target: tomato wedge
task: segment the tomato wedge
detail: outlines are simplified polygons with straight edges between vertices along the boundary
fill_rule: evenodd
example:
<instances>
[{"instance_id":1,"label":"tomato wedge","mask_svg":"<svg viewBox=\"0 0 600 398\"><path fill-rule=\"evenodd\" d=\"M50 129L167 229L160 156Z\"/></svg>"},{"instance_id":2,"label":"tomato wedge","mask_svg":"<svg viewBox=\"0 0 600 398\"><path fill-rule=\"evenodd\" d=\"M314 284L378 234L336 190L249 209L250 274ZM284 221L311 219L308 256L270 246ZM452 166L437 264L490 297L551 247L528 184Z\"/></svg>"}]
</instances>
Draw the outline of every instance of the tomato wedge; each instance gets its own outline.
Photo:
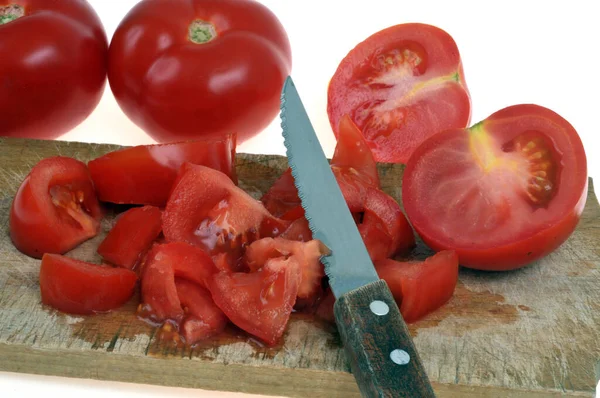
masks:
<instances>
[{"instance_id":1,"label":"tomato wedge","mask_svg":"<svg viewBox=\"0 0 600 398\"><path fill-rule=\"evenodd\" d=\"M220 139L184 142L166 144L137 146L111 152L89 162L88 166L97 191L98 197L102 201L124 204L145 204L161 207L165 205L181 165L186 162L203 165L221 171L237 183L237 178L235 174L235 161L236 139L234 135L229 135Z\"/></svg>"},{"instance_id":2,"label":"tomato wedge","mask_svg":"<svg viewBox=\"0 0 600 398\"><path fill-rule=\"evenodd\" d=\"M16 248L28 256L40 258L46 253L63 254L96 235L99 230L99 222L102 216L101 208L96 197L92 180L84 163L68 157L50 157L42 160L33 167L20 186L11 205L9 220L10 237Z\"/></svg>"},{"instance_id":3,"label":"tomato wedge","mask_svg":"<svg viewBox=\"0 0 600 398\"><path fill-rule=\"evenodd\" d=\"M172 242L174 243L155 244L149 252L143 265L141 285L142 305L139 312L141 316L155 322L162 322L166 320L181 321L184 315L179 296L177 292L175 281L176 278L188 281L202 288L206 288L209 279L217 272L217 268L209 255L199 248L183 242Z\"/></svg>"},{"instance_id":4,"label":"tomato wedge","mask_svg":"<svg viewBox=\"0 0 600 398\"><path fill-rule=\"evenodd\" d=\"M417 23L407 23L390 27L372 35L352 49L339 65L329 84L327 109L330 122L336 137L340 136L340 120L348 114L365 137L377 161L386 162L405 163L418 145L426 138L442 130L467 127L471 114L470 98L465 82L462 64L456 43L448 33L434 26Z\"/></svg>"},{"instance_id":5,"label":"tomato wedge","mask_svg":"<svg viewBox=\"0 0 600 398\"><path fill-rule=\"evenodd\" d=\"M119 215L116 223L99 246L97 251L103 258L106 261L124 268L133 269L161 232L161 218L162 214L159 208L151 206L144 206L142 207L130 209Z\"/></svg>"},{"instance_id":6,"label":"tomato wedge","mask_svg":"<svg viewBox=\"0 0 600 398\"><path fill-rule=\"evenodd\" d=\"M278 257L267 261L266 265L256 272L250 273L239 272L235 273L223 272L216 274L209 284L209 289L216 304L236 326L257 337L269 345L273 345L277 343L284 332L297 297L298 290L302 276L299 268L293 260Z\"/></svg>"},{"instance_id":7,"label":"tomato wedge","mask_svg":"<svg viewBox=\"0 0 600 398\"><path fill-rule=\"evenodd\" d=\"M42 302L62 312L76 314L91 314L110 311L121 306L129 300L133 294L137 279L137 275L132 271L121 268L91 264L56 254L43 254L40 268L39 279Z\"/></svg>"},{"instance_id":8,"label":"tomato wedge","mask_svg":"<svg viewBox=\"0 0 600 398\"><path fill-rule=\"evenodd\" d=\"M204 166L188 164L183 165L163 214L163 232L167 240L185 242L198 246L213 255L220 252L238 253L232 257L241 257L241 251L245 245L259 238L276 236L285 230L289 223L272 216L261 203L237 186L221 172Z\"/></svg>"},{"instance_id":9,"label":"tomato wedge","mask_svg":"<svg viewBox=\"0 0 600 398\"><path fill-rule=\"evenodd\" d=\"M567 239L575 228L585 205L587 194L587 162L582 142L573 127L563 118L547 108L531 104L513 106L500 110L469 129L452 129L431 137L416 150L406 167L402 190L405 208L410 221L425 243L435 250L454 249L458 254L461 265L482 270L509 270L525 266L553 251Z\"/></svg>"},{"instance_id":10,"label":"tomato wedge","mask_svg":"<svg viewBox=\"0 0 600 398\"><path fill-rule=\"evenodd\" d=\"M179 329L187 344L193 344L213 336L223 331L229 320L221 310L215 304L210 293L207 289L185 279L175 278L175 284L177 292L181 305L184 310L185 316Z\"/></svg>"},{"instance_id":11,"label":"tomato wedge","mask_svg":"<svg viewBox=\"0 0 600 398\"><path fill-rule=\"evenodd\" d=\"M442 251L423 261L400 262L390 259L384 259L374 263L375 267L381 279L385 280L400 308L401 314L406 322L415 322L440 307L452 297L457 283L459 266L458 257L454 251Z\"/></svg>"}]
</instances>

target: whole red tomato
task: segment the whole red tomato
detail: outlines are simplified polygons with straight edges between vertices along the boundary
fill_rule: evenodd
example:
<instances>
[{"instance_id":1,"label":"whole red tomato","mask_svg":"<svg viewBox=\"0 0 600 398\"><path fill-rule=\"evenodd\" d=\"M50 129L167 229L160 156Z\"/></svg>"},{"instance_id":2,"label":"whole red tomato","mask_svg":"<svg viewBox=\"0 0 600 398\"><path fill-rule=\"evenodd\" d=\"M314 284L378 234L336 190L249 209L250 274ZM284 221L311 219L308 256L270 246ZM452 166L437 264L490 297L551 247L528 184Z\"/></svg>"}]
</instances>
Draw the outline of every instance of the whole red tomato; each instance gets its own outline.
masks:
<instances>
[{"instance_id":1,"label":"whole red tomato","mask_svg":"<svg viewBox=\"0 0 600 398\"><path fill-rule=\"evenodd\" d=\"M87 118L99 102L105 87L108 43L104 29L96 13L85 0L0 0L0 108L2 112L0 119L0 136L17 136L33 138L54 138L70 130Z\"/></svg>"},{"instance_id":2,"label":"whole red tomato","mask_svg":"<svg viewBox=\"0 0 600 398\"><path fill-rule=\"evenodd\" d=\"M109 82L115 98L128 117L157 141L170 142L202 137L237 133L239 143L258 133L270 123L278 112L282 85L291 68L291 50L286 32L274 14L260 3L250 0L143 0L132 9L117 28L109 49Z\"/></svg>"}]
</instances>

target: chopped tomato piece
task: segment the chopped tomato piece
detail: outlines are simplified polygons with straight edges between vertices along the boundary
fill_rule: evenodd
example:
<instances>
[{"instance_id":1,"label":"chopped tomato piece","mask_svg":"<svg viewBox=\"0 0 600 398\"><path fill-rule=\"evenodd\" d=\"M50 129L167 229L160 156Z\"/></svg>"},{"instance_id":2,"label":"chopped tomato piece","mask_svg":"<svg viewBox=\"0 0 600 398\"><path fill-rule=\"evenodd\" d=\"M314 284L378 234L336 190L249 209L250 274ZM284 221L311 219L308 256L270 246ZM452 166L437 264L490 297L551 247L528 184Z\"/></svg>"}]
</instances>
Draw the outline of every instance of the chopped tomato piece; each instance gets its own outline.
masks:
<instances>
[{"instance_id":1,"label":"chopped tomato piece","mask_svg":"<svg viewBox=\"0 0 600 398\"><path fill-rule=\"evenodd\" d=\"M209 285L209 289L216 304L236 326L259 338L269 345L273 345L277 343L285 330L296 299L301 279L301 271L294 260L279 257L268 260L265 266L252 273L235 273L221 272L215 275Z\"/></svg>"},{"instance_id":2,"label":"chopped tomato piece","mask_svg":"<svg viewBox=\"0 0 600 398\"><path fill-rule=\"evenodd\" d=\"M290 223L274 217L265 209L263 205L237 186L221 172L202 166L186 164L182 168L163 215L163 233L168 241L182 241L198 246L213 255L222 252L235 253L234 258L241 257L244 246L260 237L272 237L281 234Z\"/></svg>"},{"instance_id":3,"label":"chopped tomato piece","mask_svg":"<svg viewBox=\"0 0 600 398\"><path fill-rule=\"evenodd\" d=\"M298 298L306 299L315 297L321 290L321 280L325 275L323 266L320 261L321 256L327 253L326 249L319 240L313 240L306 242L295 241L279 238L266 238L258 240L249 245L245 252L245 260L251 272L257 271L272 259L281 258L296 262L301 271L301 281L298 290Z\"/></svg>"},{"instance_id":4,"label":"chopped tomato piece","mask_svg":"<svg viewBox=\"0 0 600 398\"><path fill-rule=\"evenodd\" d=\"M315 316L320 319L331 323L335 323L334 306L336 299L333 293L330 289L327 289L317 307L315 311Z\"/></svg>"},{"instance_id":5,"label":"chopped tomato piece","mask_svg":"<svg viewBox=\"0 0 600 398\"><path fill-rule=\"evenodd\" d=\"M307 219L303 215L302 217L295 219L289 226L280 236L281 237L289 240L304 241L304 242L312 240L312 232L310 229Z\"/></svg>"},{"instance_id":6,"label":"chopped tomato piece","mask_svg":"<svg viewBox=\"0 0 600 398\"><path fill-rule=\"evenodd\" d=\"M111 263L125 268L132 269L137 265L140 259L146 252L160 233L162 228L161 221L161 210L152 206L145 206L130 209L119 215L118 219L106 237L98 247L97 252L102 256L104 260Z\"/></svg>"},{"instance_id":7,"label":"chopped tomato piece","mask_svg":"<svg viewBox=\"0 0 600 398\"><path fill-rule=\"evenodd\" d=\"M357 226L372 260L374 261L385 258L388 258L406 251L415 246L415 239L413 231L402 211L398 203L390 196L380 190L370 188L368 192L364 207L364 212L361 223Z\"/></svg>"},{"instance_id":8,"label":"chopped tomato piece","mask_svg":"<svg viewBox=\"0 0 600 398\"><path fill-rule=\"evenodd\" d=\"M183 336L187 344L192 344L215 335L223 331L229 320L221 310L217 307L212 298L211 294L207 289L185 279L175 278L175 284L180 302L184 310L185 316L180 327L180 332Z\"/></svg>"},{"instance_id":9,"label":"chopped tomato piece","mask_svg":"<svg viewBox=\"0 0 600 398\"><path fill-rule=\"evenodd\" d=\"M39 279L42 302L62 312L74 314L91 314L113 310L125 304L132 296L138 276L132 271L126 269L92 264L55 254L44 254L40 268Z\"/></svg>"},{"instance_id":10,"label":"chopped tomato piece","mask_svg":"<svg viewBox=\"0 0 600 398\"><path fill-rule=\"evenodd\" d=\"M100 200L108 202L127 204L146 204L161 207L165 205L181 165L187 162L206 166L220 171L237 183L237 178L235 174L235 151L236 147L235 136L231 135L220 139L137 146L111 152L89 162L88 166Z\"/></svg>"},{"instance_id":11,"label":"chopped tomato piece","mask_svg":"<svg viewBox=\"0 0 600 398\"><path fill-rule=\"evenodd\" d=\"M441 251L423 261L400 262L390 259L385 259L375 262L375 267L381 279L385 280L400 308L401 314L406 322L415 322L445 304L453 295L458 279L459 262L457 254L453 251Z\"/></svg>"},{"instance_id":12,"label":"chopped tomato piece","mask_svg":"<svg viewBox=\"0 0 600 398\"><path fill-rule=\"evenodd\" d=\"M217 270L210 256L201 249L183 242L173 242L164 244L155 244L147 255L142 273L141 291L142 295L142 316L156 322L168 320L180 321L184 315L175 284L175 278L184 279L201 287L205 288L208 281Z\"/></svg>"},{"instance_id":13,"label":"chopped tomato piece","mask_svg":"<svg viewBox=\"0 0 600 398\"><path fill-rule=\"evenodd\" d=\"M68 157L50 157L42 160L33 167L20 186L11 205L9 223L10 236L15 247L26 255L40 259L44 253L64 254L98 233L102 214L89 173L84 163Z\"/></svg>"}]
</instances>

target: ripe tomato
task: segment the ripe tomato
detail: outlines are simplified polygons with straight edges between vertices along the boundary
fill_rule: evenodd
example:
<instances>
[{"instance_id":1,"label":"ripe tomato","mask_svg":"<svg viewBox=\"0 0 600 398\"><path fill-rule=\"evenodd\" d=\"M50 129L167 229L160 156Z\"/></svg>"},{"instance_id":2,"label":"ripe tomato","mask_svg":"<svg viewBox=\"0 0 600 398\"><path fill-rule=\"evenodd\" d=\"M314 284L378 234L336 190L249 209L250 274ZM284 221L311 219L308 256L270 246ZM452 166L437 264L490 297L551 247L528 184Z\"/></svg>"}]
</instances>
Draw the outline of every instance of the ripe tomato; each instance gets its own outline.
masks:
<instances>
[{"instance_id":1,"label":"ripe tomato","mask_svg":"<svg viewBox=\"0 0 600 398\"><path fill-rule=\"evenodd\" d=\"M437 27L416 23L408 23L390 27L374 34L359 44L342 60L329 84L327 109L332 128L336 136L340 135L340 121L344 115L349 114L367 140L377 162L406 162L416 147L426 138L444 129L466 127L470 119L470 98L465 82L461 60L456 44L450 35Z\"/></svg>"},{"instance_id":2,"label":"ripe tomato","mask_svg":"<svg viewBox=\"0 0 600 398\"><path fill-rule=\"evenodd\" d=\"M458 257L454 251L442 251L423 261L400 262L390 259L384 259L376 262L375 267L381 279L385 280L399 305L402 316L406 322L415 322L443 305L452 297L457 283L459 266Z\"/></svg>"},{"instance_id":3,"label":"ripe tomato","mask_svg":"<svg viewBox=\"0 0 600 398\"><path fill-rule=\"evenodd\" d=\"M232 258L236 259L240 257L244 246L259 238L277 236L287 228L288 222L274 217L256 200L236 185L222 173L208 167L186 163L181 170L163 214L163 232L167 241L178 241L185 242L198 246L213 255L220 252L232 253Z\"/></svg>"},{"instance_id":4,"label":"ripe tomato","mask_svg":"<svg viewBox=\"0 0 600 398\"><path fill-rule=\"evenodd\" d=\"M284 332L297 297L299 285L302 277L301 272L295 262L283 257L279 257L268 262L256 272L250 273L238 272L234 273L226 272L218 272L209 283L209 289L216 304L236 326L259 338L269 345L276 344Z\"/></svg>"},{"instance_id":5,"label":"ripe tomato","mask_svg":"<svg viewBox=\"0 0 600 398\"><path fill-rule=\"evenodd\" d=\"M258 2L245 0L143 0L128 13L115 32L109 51L109 80L112 91L120 106L129 118L159 142L176 141L208 136L219 136L236 132L241 143L268 126L279 110L281 88L291 69L291 49L285 30L272 12Z\"/></svg>"},{"instance_id":6,"label":"ripe tomato","mask_svg":"<svg viewBox=\"0 0 600 398\"><path fill-rule=\"evenodd\" d=\"M134 292L137 276L134 272L123 268L116 268L87 263L55 254L44 254L41 262L39 278L42 302L62 312L77 314L90 314L109 311L119 307L128 301Z\"/></svg>"},{"instance_id":7,"label":"ripe tomato","mask_svg":"<svg viewBox=\"0 0 600 398\"><path fill-rule=\"evenodd\" d=\"M179 169L183 163L187 162L204 165L223 172L237 183L235 172L235 156L236 144L234 135L228 135L219 139L187 142L159 145L142 145L111 152L89 162L88 167L95 185L98 196L101 201L125 204L145 204L157 206L165 205Z\"/></svg>"},{"instance_id":8,"label":"ripe tomato","mask_svg":"<svg viewBox=\"0 0 600 398\"><path fill-rule=\"evenodd\" d=\"M162 214L159 208L151 206L143 206L145 207L133 208L119 215L117 221L108 234L98 247L97 252L101 255L104 260L116 265L129 269L133 269L161 232L161 218Z\"/></svg>"},{"instance_id":9,"label":"ripe tomato","mask_svg":"<svg viewBox=\"0 0 600 398\"><path fill-rule=\"evenodd\" d=\"M34 138L55 138L71 129L86 119L99 102L105 88L107 61L107 38L100 20L90 5L84 0L63 0L59 1L33 0L0 0L0 108L2 112L0 119L0 136L16 136Z\"/></svg>"},{"instance_id":10,"label":"ripe tomato","mask_svg":"<svg viewBox=\"0 0 600 398\"><path fill-rule=\"evenodd\" d=\"M524 266L548 254L564 242L575 229L585 204L587 193L587 162L582 142L573 127L563 118L551 110L535 105L517 105L500 110L469 129L452 129L436 135L426 141L414 152L405 170L402 190L405 208L410 221L425 243L435 250L452 249L458 253L461 265L482 270L509 270Z\"/></svg>"},{"instance_id":11,"label":"ripe tomato","mask_svg":"<svg viewBox=\"0 0 600 398\"><path fill-rule=\"evenodd\" d=\"M27 255L36 258L41 258L44 253L55 253L62 254L72 249L84 241L93 237L98 233L100 220L102 216L101 209L95 194L93 184L85 164L75 159L64 157L45 158L35 165L19 187L11 206L9 221L10 237L16 248Z\"/></svg>"}]
</instances>

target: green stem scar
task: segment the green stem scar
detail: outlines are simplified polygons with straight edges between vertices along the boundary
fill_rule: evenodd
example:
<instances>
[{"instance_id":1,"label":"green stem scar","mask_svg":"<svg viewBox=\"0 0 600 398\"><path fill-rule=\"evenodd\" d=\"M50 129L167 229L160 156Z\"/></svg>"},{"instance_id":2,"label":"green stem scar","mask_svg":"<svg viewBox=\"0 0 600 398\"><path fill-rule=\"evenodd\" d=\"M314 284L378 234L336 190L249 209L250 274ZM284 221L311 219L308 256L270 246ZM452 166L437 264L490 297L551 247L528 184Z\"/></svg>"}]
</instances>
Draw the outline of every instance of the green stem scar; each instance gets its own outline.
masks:
<instances>
[{"instance_id":1,"label":"green stem scar","mask_svg":"<svg viewBox=\"0 0 600 398\"><path fill-rule=\"evenodd\" d=\"M197 44L201 44L209 42L217 37L217 31L212 23L200 20L196 20L190 24L189 29L188 37L190 41Z\"/></svg>"},{"instance_id":2,"label":"green stem scar","mask_svg":"<svg viewBox=\"0 0 600 398\"><path fill-rule=\"evenodd\" d=\"M10 5L6 6L0 6L0 25L4 25L17 19L24 16L24 7L17 5Z\"/></svg>"}]
</instances>

